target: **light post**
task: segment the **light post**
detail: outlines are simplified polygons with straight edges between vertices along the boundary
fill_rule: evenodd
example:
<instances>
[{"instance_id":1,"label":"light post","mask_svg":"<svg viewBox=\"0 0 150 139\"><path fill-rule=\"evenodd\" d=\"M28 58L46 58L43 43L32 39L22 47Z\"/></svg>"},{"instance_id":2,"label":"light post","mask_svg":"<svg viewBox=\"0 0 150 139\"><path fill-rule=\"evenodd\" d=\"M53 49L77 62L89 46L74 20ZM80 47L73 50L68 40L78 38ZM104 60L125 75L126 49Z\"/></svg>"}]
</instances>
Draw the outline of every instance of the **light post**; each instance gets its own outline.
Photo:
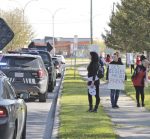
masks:
<instances>
[{"instance_id":1,"label":"light post","mask_svg":"<svg viewBox=\"0 0 150 139\"><path fill-rule=\"evenodd\" d=\"M57 12L65 8L58 8L52 15L52 19L53 33L53 46L54 52L53 50L55 56L56 51L55 44L55 25L54 27L55 23L54 20L55 22L55 16Z\"/></svg>"},{"instance_id":2,"label":"light post","mask_svg":"<svg viewBox=\"0 0 150 139\"><path fill-rule=\"evenodd\" d=\"M25 10L30 3L34 1L39 1L37 0L31 0L27 2L23 8L23 26L24 24L23 28L25 28Z\"/></svg>"},{"instance_id":3,"label":"light post","mask_svg":"<svg viewBox=\"0 0 150 139\"><path fill-rule=\"evenodd\" d=\"M41 9L49 12L52 16L52 31L53 41L52 39L53 45L53 54L54 56L56 52L55 43L55 16L57 12L65 8L60 8L56 9L54 13L52 13L49 9L43 8L41 8Z\"/></svg>"},{"instance_id":4,"label":"light post","mask_svg":"<svg viewBox=\"0 0 150 139\"><path fill-rule=\"evenodd\" d=\"M93 2L94 1L90 0L90 36L91 44L93 44Z\"/></svg>"}]
</instances>

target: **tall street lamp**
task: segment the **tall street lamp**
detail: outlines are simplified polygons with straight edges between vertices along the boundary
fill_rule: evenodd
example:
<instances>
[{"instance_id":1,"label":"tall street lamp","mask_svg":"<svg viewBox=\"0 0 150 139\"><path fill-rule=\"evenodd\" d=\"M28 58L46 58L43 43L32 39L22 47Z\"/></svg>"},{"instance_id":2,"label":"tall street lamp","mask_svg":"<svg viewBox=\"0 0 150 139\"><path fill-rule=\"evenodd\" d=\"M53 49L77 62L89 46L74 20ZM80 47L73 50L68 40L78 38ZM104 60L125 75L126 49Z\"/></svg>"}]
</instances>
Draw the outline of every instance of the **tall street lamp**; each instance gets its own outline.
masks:
<instances>
[{"instance_id":1,"label":"tall street lamp","mask_svg":"<svg viewBox=\"0 0 150 139\"><path fill-rule=\"evenodd\" d=\"M53 54L54 56L56 52L55 43L55 27L54 29L55 25L54 27L55 23L54 20L55 22L55 16L57 12L65 8L60 8L56 9L54 13L52 13L49 9L43 8L41 8L41 9L46 11L50 13L52 16L52 31L53 41L52 39L53 43L52 41L53 45Z\"/></svg>"},{"instance_id":2,"label":"tall street lamp","mask_svg":"<svg viewBox=\"0 0 150 139\"><path fill-rule=\"evenodd\" d=\"M30 3L34 1L39 1L37 0L31 0L27 2L23 8L23 23L25 29L25 11L27 7Z\"/></svg>"},{"instance_id":3,"label":"tall street lamp","mask_svg":"<svg viewBox=\"0 0 150 139\"><path fill-rule=\"evenodd\" d=\"M58 8L52 15L52 19L53 33L53 48L54 50L53 51L55 56L56 51L55 44L55 33L54 35L55 31L55 27L54 29L55 25L54 27L55 23L55 21L54 23L56 13L61 10L65 8Z\"/></svg>"},{"instance_id":4,"label":"tall street lamp","mask_svg":"<svg viewBox=\"0 0 150 139\"><path fill-rule=\"evenodd\" d=\"M93 44L93 2L94 1L90 0L90 36L91 44Z\"/></svg>"}]
</instances>

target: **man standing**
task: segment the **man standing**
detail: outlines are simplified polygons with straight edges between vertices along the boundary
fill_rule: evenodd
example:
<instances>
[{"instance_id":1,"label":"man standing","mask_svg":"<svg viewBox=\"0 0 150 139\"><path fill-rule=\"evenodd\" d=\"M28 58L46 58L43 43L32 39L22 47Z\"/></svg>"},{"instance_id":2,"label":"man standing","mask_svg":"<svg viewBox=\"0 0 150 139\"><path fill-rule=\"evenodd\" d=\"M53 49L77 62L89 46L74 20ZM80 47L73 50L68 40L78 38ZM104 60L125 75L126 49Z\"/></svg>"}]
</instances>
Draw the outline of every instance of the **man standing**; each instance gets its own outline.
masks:
<instances>
[{"instance_id":1,"label":"man standing","mask_svg":"<svg viewBox=\"0 0 150 139\"><path fill-rule=\"evenodd\" d=\"M111 89L110 97L112 108L119 108L119 106L117 104L119 96L119 94L120 90L118 89ZM116 53L114 53L113 57L113 61L109 63L112 64L119 65L123 65L123 64ZM106 80L110 80L107 78L109 78L109 74L108 76L109 72L109 66L107 69L106 76Z\"/></svg>"}]
</instances>

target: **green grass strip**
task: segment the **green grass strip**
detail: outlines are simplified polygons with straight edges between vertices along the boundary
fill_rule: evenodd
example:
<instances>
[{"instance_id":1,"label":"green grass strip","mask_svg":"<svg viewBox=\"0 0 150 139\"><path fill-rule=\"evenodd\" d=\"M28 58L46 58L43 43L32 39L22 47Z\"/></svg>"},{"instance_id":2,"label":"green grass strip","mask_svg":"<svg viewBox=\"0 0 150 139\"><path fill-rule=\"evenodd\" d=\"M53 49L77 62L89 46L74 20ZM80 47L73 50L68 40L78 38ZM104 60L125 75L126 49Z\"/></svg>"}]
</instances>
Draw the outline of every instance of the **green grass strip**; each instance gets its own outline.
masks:
<instances>
[{"instance_id":1,"label":"green grass strip","mask_svg":"<svg viewBox=\"0 0 150 139\"><path fill-rule=\"evenodd\" d=\"M82 80L77 71L76 79L74 79L74 70L72 69L67 69L64 81L62 94L61 99L60 121L59 138L62 139L116 139L117 137L114 132L113 129L112 123L110 119L106 114L104 111L102 106L99 107L98 112L99 113L92 113L86 112L88 108L88 104L87 89L86 82ZM95 98L92 99L95 100Z\"/></svg>"}]
</instances>

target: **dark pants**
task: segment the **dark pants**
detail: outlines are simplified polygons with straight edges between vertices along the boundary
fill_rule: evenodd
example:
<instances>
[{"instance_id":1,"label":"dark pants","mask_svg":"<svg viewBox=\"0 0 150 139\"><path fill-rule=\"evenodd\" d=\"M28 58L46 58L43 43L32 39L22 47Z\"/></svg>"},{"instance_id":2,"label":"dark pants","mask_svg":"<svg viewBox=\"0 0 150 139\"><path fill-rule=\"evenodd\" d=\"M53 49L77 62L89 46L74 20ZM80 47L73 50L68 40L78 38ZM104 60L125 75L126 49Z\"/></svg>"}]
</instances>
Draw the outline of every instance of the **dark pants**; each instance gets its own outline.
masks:
<instances>
[{"instance_id":1,"label":"dark pants","mask_svg":"<svg viewBox=\"0 0 150 139\"><path fill-rule=\"evenodd\" d=\"M93 109L97 109L99 105L100 101L99 92L99 85L100 84L96 85L96 96L95 94L96 101L95 108ZM89 106L91 109L93 106L92 94L91 96L88 92L88 96Z\"/></svg>"},{"instance_id":2,"label":"dark pants","mask_svg":"<svg viewBox=\"0 0 150 139\"><path fill-rule=\"evenodd\" d=\"M139 99L140 94L141 96L141 101L143 105L144 103L144 87L142 86L135 86L136 94L136 95L137 104L140 104Z\"/></svg>"},{"instance_id":3,"label":"dark pants","mask_svg":"<svg viewBox=\"0 0 150 139\"><path fill-rule=\"evenodd\" d=\"M134 72L134 64L132 64L131 67L131 75L133 70Z\"/></svg>"},{"instance_id":4,"label":"dark pants","mask_svg":"<svg viewBox=\"0 0 150 139\"><path fill-rule=\"evenodd\" d=\"M120 90L111 89L111 93L110 96L112 107L115 107L117 104L119 96L119 92Z\"/></svg>"}]
</instances>

